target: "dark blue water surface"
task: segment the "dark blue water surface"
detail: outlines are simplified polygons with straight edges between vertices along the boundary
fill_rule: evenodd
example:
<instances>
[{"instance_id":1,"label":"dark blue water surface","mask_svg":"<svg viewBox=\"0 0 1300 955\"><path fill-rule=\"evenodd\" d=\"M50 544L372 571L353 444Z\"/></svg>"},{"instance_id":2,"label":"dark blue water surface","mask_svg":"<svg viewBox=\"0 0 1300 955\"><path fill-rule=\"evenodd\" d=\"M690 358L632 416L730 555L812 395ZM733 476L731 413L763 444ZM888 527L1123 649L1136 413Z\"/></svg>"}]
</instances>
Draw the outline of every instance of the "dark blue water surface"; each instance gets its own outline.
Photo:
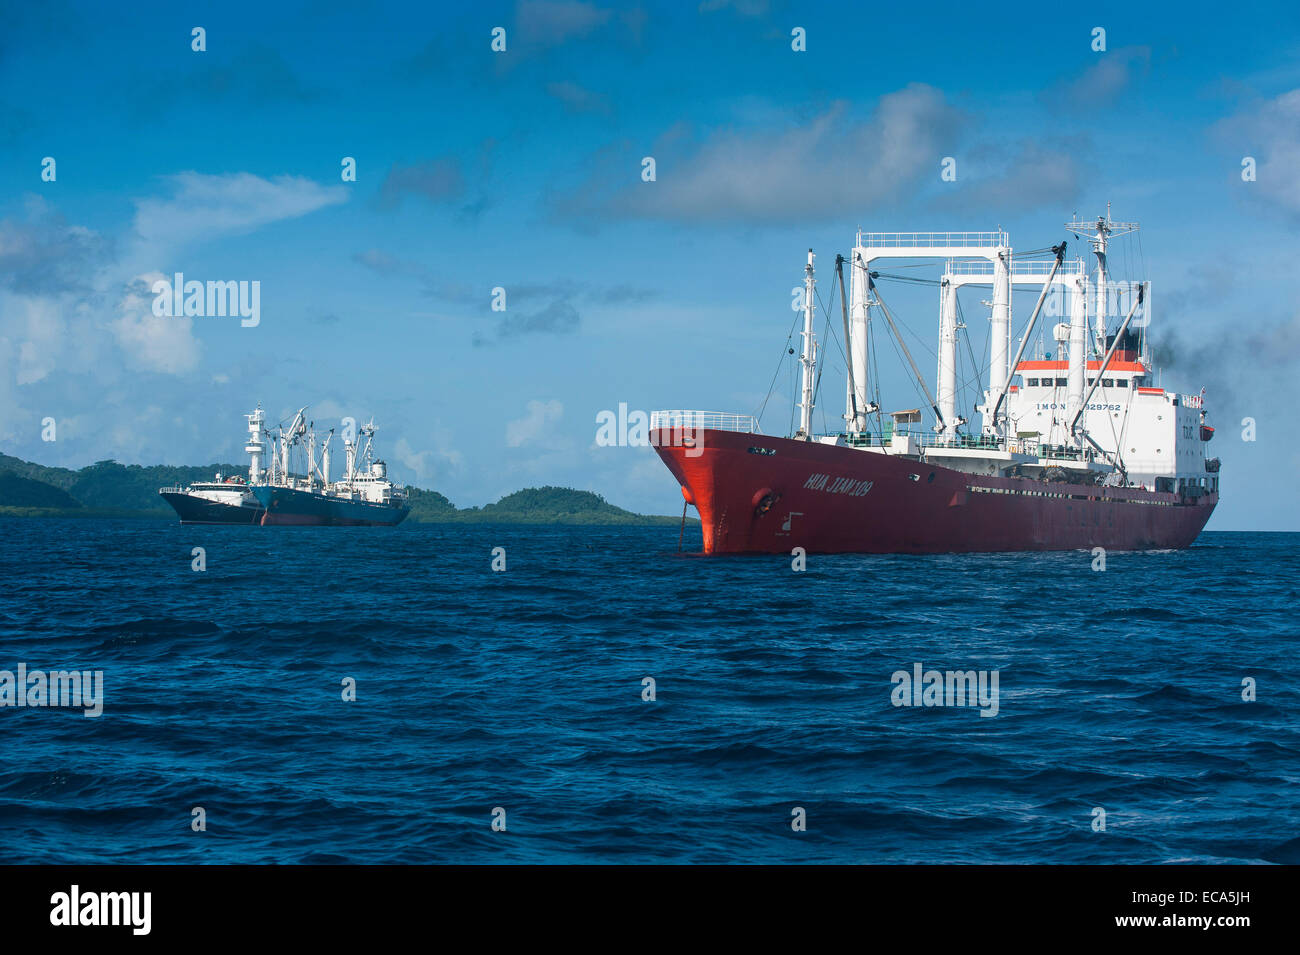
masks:
<instances>
[{"instance_id":1,"label":"dark blue water surface","mask_svg":"<svg viewBox=\"0 0 1300 955\"><path fill-rule=\"evenodd\" d=\"M0 670L80 668L104 671L105 712L96 720L70 709L0 708L0 862L1044 862L1300 861L1300 693L1296 688L1300 535L1206 534L1191 551L1109 555L1105 572L1093 572L1091 554L810 557L804 574L780 557L706 558L676 555L677 528L554 528L408 525L393 529L192 527L160 522L0 519ZM892 673L924 668L998 670L1001 706L993 719L973 708L892 706ZM506 547L507 571L491 572L491 549ZM206 547L206 572L191 570L192 547ZM207 810L207 832L191 831L194 806ZM1243 678L1256 679L1258 701L1242 701ZM806 810L807 832L792 831L792 808ZM342 680L356 679L357 701L344 703ZM493 808L506 810L506 832L492 831ZM645 676L657 681L655 702L641 700ZM1107 811L1105 832L1093 832L1094 807Z\"/></svg>"}]
</instances>

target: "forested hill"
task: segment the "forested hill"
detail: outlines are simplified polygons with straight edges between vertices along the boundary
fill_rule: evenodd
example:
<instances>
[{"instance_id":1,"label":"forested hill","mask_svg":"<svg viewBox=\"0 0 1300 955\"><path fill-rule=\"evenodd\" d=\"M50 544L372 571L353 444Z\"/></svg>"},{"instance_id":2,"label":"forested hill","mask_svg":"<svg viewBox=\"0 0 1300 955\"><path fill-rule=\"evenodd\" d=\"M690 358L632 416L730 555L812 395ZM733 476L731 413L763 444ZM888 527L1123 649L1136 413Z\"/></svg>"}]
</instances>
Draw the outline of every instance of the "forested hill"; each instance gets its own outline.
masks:
<instances>
[{"instance_id":1,"label":"forested hill","mask_svg":"<svg viewBox=\"0 0 1300 955\"><path fill-rule=\"evenodd\" d=\"M62 491L73 501L72 506L86 510L112 512L156 512L161 516L175 513L158 496L158 488L214 479L215 473L229 474L242 473L243 469L233 464L214 464L202 466L124 465L107 459L77 470L39 465L0 453L0 476L7 473L32 483L20 486L11 482L0 486L0 507L47 507L52 505L35 503L35 499L44 493L32 485L37 483Z\"/></svg>"},{"instance_id":2,"label":"forested hill","mask_svg":"<svg viewBox=\"0 0 1300 955\"><path fill-rule=\"evenodd\" d=\"M412 490L412 520L431 522L467 522L529 524L624 525L677 524L681 517L640 515L611 505L600 495L593 492L550 486L524 489L507 495L496 502L479 508L457 509L442 495L432 491Z\"/></svg>"},{"instance_id":3,"label":"forested hill","mask_svg":"<svg viewBox=\"0 0 1300 955\"><path fill-rule=\"evenodd\" d=\"M188 485L193 482L213 480L216 474L243 474L245 469L231 464L213 464L204 466L126 465L104 460L77 470L44 466L0 453L0 516L174 517L174 512L157 494L160 487ZM547 486L520 490L480 508L457 508L439 492L411 487L412 521L457 523L472 522L601 525L675 524L680 518L641 515L613 506L595 492Z\"/></svg>"}]
</instances>

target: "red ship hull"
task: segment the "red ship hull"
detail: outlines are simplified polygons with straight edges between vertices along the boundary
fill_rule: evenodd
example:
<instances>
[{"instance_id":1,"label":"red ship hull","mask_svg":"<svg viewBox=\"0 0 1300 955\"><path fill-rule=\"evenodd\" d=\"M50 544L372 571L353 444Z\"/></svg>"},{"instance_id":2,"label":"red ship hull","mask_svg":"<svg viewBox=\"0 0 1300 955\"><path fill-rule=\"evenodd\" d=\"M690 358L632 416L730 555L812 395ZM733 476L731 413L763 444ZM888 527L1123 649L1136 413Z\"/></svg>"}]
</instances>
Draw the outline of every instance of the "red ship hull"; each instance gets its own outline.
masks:
<instances>
[{"instance_id":1,"label":"red ship hull","mask_svg":"<svg viewBox=\"0 0 1300 955\"><path fill-rule=\"evenodd\" d=\"M1218 503L1217 492L1189 498L1172 493L975 475L928 463L855 448L706 428L693 431L693 446L683 446L680 432L662 429L651 434L658 453L681 484L685 499L696 506L701 520L705 553L789 553L797 546L808 552L919 553L1068 550L1076 549L1143 550L1188 547L1195 541Z\"/></svg>"}]
</instances>

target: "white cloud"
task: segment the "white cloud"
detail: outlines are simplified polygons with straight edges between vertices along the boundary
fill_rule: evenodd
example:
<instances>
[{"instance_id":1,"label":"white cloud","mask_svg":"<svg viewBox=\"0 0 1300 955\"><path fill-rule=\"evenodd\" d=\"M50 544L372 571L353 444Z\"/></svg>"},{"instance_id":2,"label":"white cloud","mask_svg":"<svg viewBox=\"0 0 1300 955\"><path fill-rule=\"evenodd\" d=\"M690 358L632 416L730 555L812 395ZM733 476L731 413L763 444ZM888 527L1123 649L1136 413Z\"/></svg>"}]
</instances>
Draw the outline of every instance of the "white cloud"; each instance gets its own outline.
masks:
<instances>
[{"instance_id":1,"label":"white cloud","mask_svg":"<svg viewBox=\"0 0 1300 955\"><path fill-rule=\"evenodd\" d=\"M844 209L865 210L890 202L936 176L941 160L955 143L964 118L937 90L921 83L881 96L870 119L853 121L847 103L837 103L808 122L791 121L778 131L727 130L708 136L693 152L680 127L669 130L651 150L656 159L656 182L637 181L627 188L626 157L615 157L613 181L621 184L611 190L598 181L589 181L556 202L557 213L579 219L598 217L659 219L690 222L709 221L777 222L843 215Z\"/></svg>"},{"instance_id":2,"label":"white cloud","mask_svg":"<svg viewBox=\"0 0 1300 955\"><path fill-rule=\"evenodd\" d=\"M392 458L412 473L422 486L434 487L437 483L460 471L463 465L463 454L449 446L450 437L449 433L435 425L436 439L436 449L419 451L404 437L400 437L392 446Z\"/></svg>"},{"instance_id":3,"label":"white cloud","mask_svg":"<svg viewBox=\"0 0 1300 955\"><path fill-rule=\"evenodd\" d=\"M1250 156L1256 160L1256 181L1238 183L1246 196L1300 218L1300 138L1300 89L1295 89L1269 100L1257 104L1218 124L1215 131L1219 139L1243 157ZM1236 167L1234 177L1239 176L1240 167Z\"/></svg>"},{"instance_id":4,"label":"white cloud","mask_svg":"<svg viewBox=\"0 0 1300 955\"><path fill-rule=\"evenodd\" d=\"M1057 86L1047 94L1047 99L1075 108L1101 108L1113 104L1129 87L1137 75L1149 69L1152 50L1147 46L1130 46L1093 54L1097 60L1074 80Z\"/></svg>"},{"instance_id":5,"label":"white cloud","mask_svg":"<svg viewBox=\"0 0 1300 955\"><path fill-rule=\"evenodd\" d=\"M571 81L557 81L546 84L546 93L558 100L569 110L576 113L597 113L607 115L611 112L609 98Z\"/></svg>"},{"instance_id":6,"label":"white cloud","mask_svg":"<svg viewBox=\"0 0 1300 955\"><path fill-rule=\"evenodd\" d=\"M23 385L41 381L52 372L68 338L68 324L58 303L52 299L19 297L14 296L5 310L8 316L5 324L15 335L17 342L16 384Z\"/></svg>"},{"instance_id":7,"label":"white cloud","mask_svg":"<svg viewBox=\"0 0 1300 955\"><path fill-rule=\"evenodd\" d=\"M428 450L417 452L405 437L400 437L393 446L393 457L405 467L414 473L418 479L424 480L434 476L434 452Z\"/></svg>"},{"instance_id":8,"label":"white cloud","mask_svg":"<svg viewBox=\"0 0 1300 955\"><path fill-rule=\"evenodd\" d=\"M506 427L506 443L508 447L520 447L536 441L549 432L552 426L560 420L563 414L563 404L555 399L544 402L535 400L528 401L527 412L523 417L508 423Z\"/></svg>"},{"instance_id":9,"label":"white cloud","mask_svg":"<svg viewBox=\"0 0 1300 955\"><path fill-rule=\"evenodd\" d=\"M542 46L556 45L585 35L609 21L611 12L591 4L574 0L521 0L516 9L516 28L527 43Z\"/></svg>"},{"instance_id":10,"label":"white cloud","mask_svg":"<svg viewBox=\"0 0 1300 955\"><path fill-rule=\"evenodd\" d=\"M109 324L110 328L128 363L145 370L177 375L190 372L197 367L201 348L193 335L193 319L183 316L157 316L152 313L153 296L150 290L154 281L163 278L159 272L138 277L127 289L120 303L121 316Z\"/></svg>"},{"instance_id":11,"label":"white cloud","mask_svg":"<svg viewBox=\"0 0 1300 955\"><path fill-rule=\"evenodd\" d=\"M709 13L729 8L739 15L749 17L758 17L765 16L770 10L769 0L702 0L698 8L700 13Z\"/></svg>"},{"instance_id":12,"label":"white cloud","mask_svg":"<svg viewBox=\"0 0 1300 955\"><path fill-rule=\"evenodd\" d=\"M1018 141L992 141L963 150L958 159L958 175L954 190L943 194L936 204L946 209L968 210L982 214L994 209L1001 213L1045 206L1059 208L1078 198L1083 173L1079 157L1087 154L1090 145L1083 136L1067 139L1034 138Z\"/></svg>"},{"instance_id":13,"label":"white cloud","mask_svg":"<svg viewBox=\"0 0 1300 955\"><path fill-rule=\"evenodd\" d=\"M267 179L248 173L214 175L186 172L169 177L175 193L169 198L150 198L137 201L134 228L137 235L149 245L179 246L192 241L245 233L274 222L297 218L324 207L347 201L347 190L341 186L323 186L303 177L283 176Z\"/></svg>"},{"instance_id":14,"label":"white cloud","mask_svg":"<svg viewBox=\"0 0 1300 955\"><path fill-rule=\"evenodd\" d=\"M5 342L1 372L11 387L59 381L58 374L82 374L103 382L115 378L122 368L176 375L190 374L198 367L202 353L191 318L153 316L151 284L179 250L192 241L245 233L270 223L295 218L347 199L343 187L325 187L299 177L285 176L267 179L248 173L210 175L188 172L169 177L170 196L138 199L134 221L115 248L112 238L66 221L40 196L27 200L25 218L0 221L0 339ZM105 310L117 311L117 318L102 319Z\"/></svg>"}]
</instances>

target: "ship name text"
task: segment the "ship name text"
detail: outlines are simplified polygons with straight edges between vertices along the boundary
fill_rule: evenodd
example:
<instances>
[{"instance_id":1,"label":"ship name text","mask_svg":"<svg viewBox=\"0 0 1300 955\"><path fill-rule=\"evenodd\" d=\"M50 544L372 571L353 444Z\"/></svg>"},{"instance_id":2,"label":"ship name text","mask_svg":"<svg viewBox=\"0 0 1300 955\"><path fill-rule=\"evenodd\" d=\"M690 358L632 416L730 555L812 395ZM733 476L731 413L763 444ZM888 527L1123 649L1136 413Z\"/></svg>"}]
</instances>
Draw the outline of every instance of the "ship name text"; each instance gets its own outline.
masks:
<instances>
[{"instance_id":1,"label":"ship name text","mask_svg":"<svg viewBox=\"0 0 1300 955\"><path fill-rule=\"evenodd\" d=\"M848 478L838 477L822 473L812 473L803 486L806 489L817 490L832 494L844 494L849 496L860 497L866 495L872 488L873 482L869 480L857 480Z\"/></svg>"}]
</instances>

